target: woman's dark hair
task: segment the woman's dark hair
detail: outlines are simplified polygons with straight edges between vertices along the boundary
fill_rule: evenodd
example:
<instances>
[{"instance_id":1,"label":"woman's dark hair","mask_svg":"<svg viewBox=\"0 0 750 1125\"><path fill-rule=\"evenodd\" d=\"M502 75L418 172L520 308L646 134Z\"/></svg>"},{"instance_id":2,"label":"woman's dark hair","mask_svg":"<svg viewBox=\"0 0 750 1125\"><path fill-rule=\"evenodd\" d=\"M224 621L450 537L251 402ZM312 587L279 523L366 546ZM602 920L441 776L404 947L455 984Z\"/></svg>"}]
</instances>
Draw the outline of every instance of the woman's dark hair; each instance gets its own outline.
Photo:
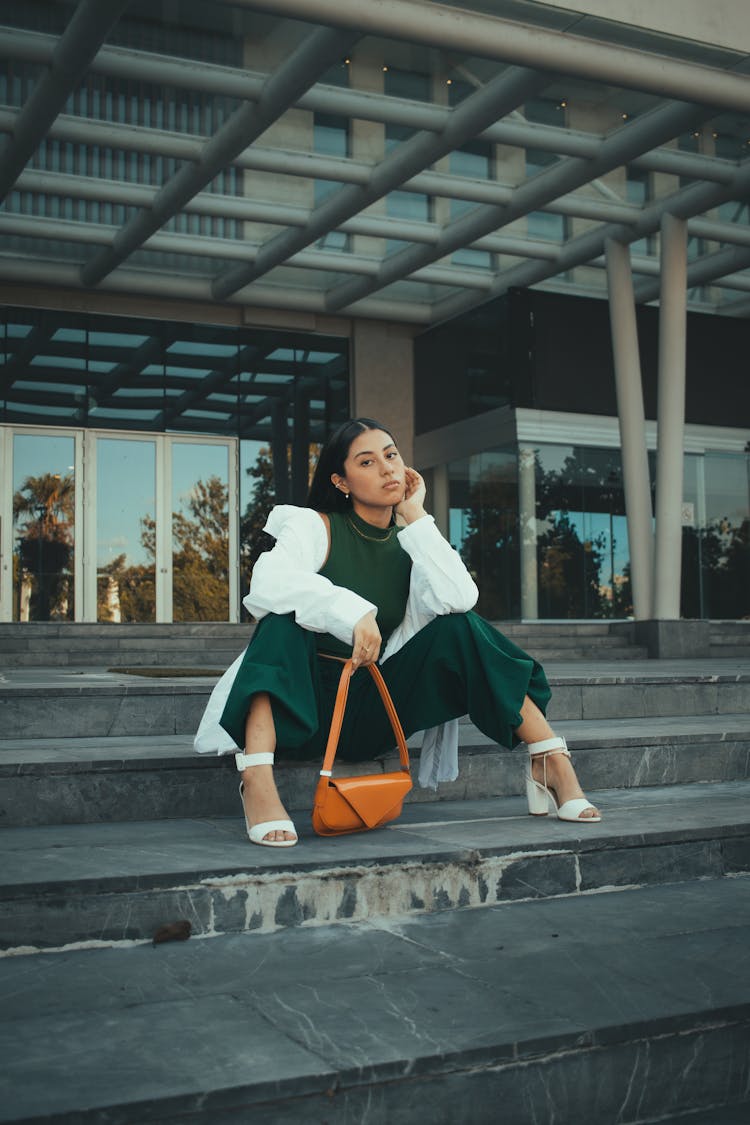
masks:
<instances>
[{"instance_id":1,"label":"woman's dark hair","mask_svg":"<svg viewBox=\"0 0 750 1125\"><path fill-rule=\"evenodd\" d=\"M389 428L373 418L361 417L349 420L337 428L322 448L313 477L306 505L318 511L331 512L348 510L351 505L342 492L334 486L331 480L331 474L344 475L344 463L348 456L351 444L360 433L370 430L382 430L395 440Z\"/></svg>"}]
</instances>

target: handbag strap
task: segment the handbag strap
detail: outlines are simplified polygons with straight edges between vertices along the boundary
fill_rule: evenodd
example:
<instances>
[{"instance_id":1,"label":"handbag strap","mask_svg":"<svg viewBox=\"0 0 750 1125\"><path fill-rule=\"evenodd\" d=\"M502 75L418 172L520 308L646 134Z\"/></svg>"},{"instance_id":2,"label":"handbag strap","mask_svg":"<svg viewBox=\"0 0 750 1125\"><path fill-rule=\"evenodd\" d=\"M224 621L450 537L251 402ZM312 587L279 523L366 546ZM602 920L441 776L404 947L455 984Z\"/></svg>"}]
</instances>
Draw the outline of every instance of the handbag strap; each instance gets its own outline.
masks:
<instances>
[{"instance_id":1,"label":"handbag strap","mask_svg":"<svg viewBox=\"0 0 750 1125\"><path fill-rule=\"evenodd\" d=\"M331 776L339 740L348 696L350 679L352 675L352 659L344 661L339 683L324 758L320 772L321 776ZM402 770L410 772L409 755L403 730L391 697L379 668L374 663L366 666L374 680L391 724L397 742Z\"/></svg>"}]
</instances>

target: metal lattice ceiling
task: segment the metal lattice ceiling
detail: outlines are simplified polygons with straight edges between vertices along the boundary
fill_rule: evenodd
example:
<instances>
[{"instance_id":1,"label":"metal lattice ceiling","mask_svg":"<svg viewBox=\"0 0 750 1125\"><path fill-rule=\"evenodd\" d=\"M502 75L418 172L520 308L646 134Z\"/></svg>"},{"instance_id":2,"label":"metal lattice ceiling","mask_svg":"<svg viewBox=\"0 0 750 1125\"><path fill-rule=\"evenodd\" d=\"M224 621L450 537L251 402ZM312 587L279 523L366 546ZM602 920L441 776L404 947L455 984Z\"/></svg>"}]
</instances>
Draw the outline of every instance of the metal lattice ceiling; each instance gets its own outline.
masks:
<instances>
[{"instance_id":1,"label":"metal lattice ceiling","mask_svg":"<svg viewBox=\"0 0 750 1125\"><path fill-rule=\"evenodd\" d=\"M428 1L236 0L226 3L27 0L23 5L0 3L0 130L5 134L0 157L0 280L404 320L423 325L446 319L517 286L545 285L573 293L605 294L604 251L608 238L631 244L638 300L658 296L658 231L665 212L687 220L691 243L691 306L736 316L750 315L750 84L748 55L571 15L527 0L453 7ZM421 77L429 96L409 94L409 76ZM405 93L387 79L388 73L403 75Z\"/></svg>"}]
</instances>

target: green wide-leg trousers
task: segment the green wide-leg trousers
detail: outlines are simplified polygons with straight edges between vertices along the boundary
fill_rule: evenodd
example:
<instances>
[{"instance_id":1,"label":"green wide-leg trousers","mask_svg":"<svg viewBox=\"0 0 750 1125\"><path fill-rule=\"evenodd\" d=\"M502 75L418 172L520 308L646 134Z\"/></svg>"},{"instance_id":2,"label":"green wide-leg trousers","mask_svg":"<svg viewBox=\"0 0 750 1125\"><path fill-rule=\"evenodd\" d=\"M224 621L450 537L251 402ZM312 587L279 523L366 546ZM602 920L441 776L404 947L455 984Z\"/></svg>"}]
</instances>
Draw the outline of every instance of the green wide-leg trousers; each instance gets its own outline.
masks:
<instances>
[{"instance_id":1,"label":"green wide-leg trousers","mask_svg":"<svg viewBox=\"0 0 750 1125\"><path fill-rule=\"evenodd\" d=\"M508 748L518 741L514 731L522 723L520 711L527 694L544 713L551 694L542 666L473 611L436 617L380 666L406 735L467 715L485 735ZM220 723L239 747L244 746L246 717L252 697L264 691L270 695L278 752L300 759L323 757L342 664L317 655L314 634L296 624L293 615L268 615L260 620L227 699ZM337 756L347 760L365 760L385 754L395 745L390 725L373 680L366 669L359 669L352 678Z\"/></svg>"}]
</instances>

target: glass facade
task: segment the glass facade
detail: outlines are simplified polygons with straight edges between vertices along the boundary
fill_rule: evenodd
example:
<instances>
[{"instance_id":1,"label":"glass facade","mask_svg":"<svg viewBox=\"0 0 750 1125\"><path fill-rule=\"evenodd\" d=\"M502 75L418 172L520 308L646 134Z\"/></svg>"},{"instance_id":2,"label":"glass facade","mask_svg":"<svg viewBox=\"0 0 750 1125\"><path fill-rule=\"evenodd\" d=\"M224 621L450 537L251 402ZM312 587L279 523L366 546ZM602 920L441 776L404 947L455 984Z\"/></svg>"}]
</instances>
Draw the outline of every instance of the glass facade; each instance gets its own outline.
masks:
<instances>
[{"instance_id":1,"label":"glass facade","mask_svg":"<svg viewBox=\"0 0 750 1125\"><path fill-rule=\"evenodd\" d=\"M4 617L15 620L91 620L119 622L230 620L230 586L247 589L253 543L273 503L303 503L321 442L349 413L348 340L302 333L8 308L0 316L0 437L7 446L0 490L0 527L10 528L5 549L13 559L12 580L2 599Z\"/></svg>"},{"instance_id":2,"label":"glass facade","mask_svg":"<svg viewBox=\"0 0 750 1125\"><path fill-rule=\"evenodd\" d=\"M686 458L683 515L683 571L681 615L687 617L703 617L715 619L748 618L750 612L750 454L707 453L703 456L690 455Z\"/></svg>"},{"instance_id":3,"label":"glass facade","mask_svg":"<svg viewBox=\"0 0 750 1125\"><path fill-rule=\"evenodd\" d=\"M12 621L74 620L75 612L74 575L76 538L75 515L75 453L73 437L66 435L14 434L12 445L12 477L11 481L13 549L12 560Z\"/></svg>"},{"instance_id":4,"label":"glass facade","mask_svg":"<svg viewBox=\"0 0 750 1125\"><path fill-rule=\"evenodd\" d=\"M518 618L561 619L615 619L633 616L629 547L620 449L541 443L526 447L501 447L449 464L449 538L475 577L480 589L479 611L495 621ZM750 615L750 453L686 454L683 513L682 616L688 618L733 619ZM654 453L650 458L653 490L656 464Z\"/></svg>"}]
</instances>

